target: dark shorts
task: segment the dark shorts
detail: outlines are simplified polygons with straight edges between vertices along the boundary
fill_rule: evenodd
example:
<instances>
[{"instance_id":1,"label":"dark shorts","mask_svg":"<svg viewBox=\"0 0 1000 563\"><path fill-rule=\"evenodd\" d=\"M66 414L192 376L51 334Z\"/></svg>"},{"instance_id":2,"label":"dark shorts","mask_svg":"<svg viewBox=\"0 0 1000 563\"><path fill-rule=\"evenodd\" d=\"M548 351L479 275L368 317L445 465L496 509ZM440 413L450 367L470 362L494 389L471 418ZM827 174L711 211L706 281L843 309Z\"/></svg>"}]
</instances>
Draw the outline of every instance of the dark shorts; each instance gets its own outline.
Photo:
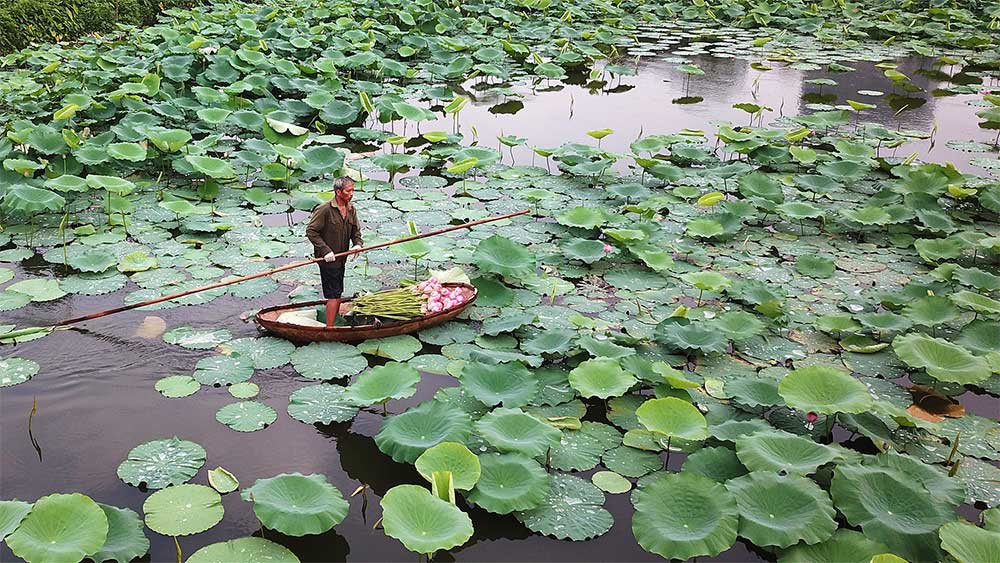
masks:
<instances>
[{"instance_id":1,"label":"dark shorts","mask_svg":"<svg viewBox=\"0 0 1000 563\"><path fill-rule=\"evenodd\" d=\"M345 265L333 263L320 262L319 265L322 283L323 294L324 298L329 299L340 298L343 293L344 285Z\"/></svg>"}]
</instances>

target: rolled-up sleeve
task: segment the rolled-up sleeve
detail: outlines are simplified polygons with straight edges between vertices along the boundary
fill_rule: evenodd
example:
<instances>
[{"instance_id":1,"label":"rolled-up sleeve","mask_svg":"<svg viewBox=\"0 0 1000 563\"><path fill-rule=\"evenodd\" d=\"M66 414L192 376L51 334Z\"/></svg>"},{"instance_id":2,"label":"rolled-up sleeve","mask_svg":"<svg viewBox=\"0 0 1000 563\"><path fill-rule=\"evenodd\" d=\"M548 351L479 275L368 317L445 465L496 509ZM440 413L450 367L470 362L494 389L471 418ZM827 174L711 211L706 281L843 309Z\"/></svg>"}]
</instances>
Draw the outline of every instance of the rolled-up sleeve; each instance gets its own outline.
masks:
<instances>
[{"instance_id":1,"label":"rolled-up sleeve","mask_svg":"<svg viewBox=\"0 0 1000 563\"><path fill-rule=\"evenodd\" d=\"M309 241L313 244L316 257L321 257L332 251L323 238L322 235L326 222L326 212L325 205L320 205L314 211L306 230L306 235Z\"/></svg>"}]
</instances>

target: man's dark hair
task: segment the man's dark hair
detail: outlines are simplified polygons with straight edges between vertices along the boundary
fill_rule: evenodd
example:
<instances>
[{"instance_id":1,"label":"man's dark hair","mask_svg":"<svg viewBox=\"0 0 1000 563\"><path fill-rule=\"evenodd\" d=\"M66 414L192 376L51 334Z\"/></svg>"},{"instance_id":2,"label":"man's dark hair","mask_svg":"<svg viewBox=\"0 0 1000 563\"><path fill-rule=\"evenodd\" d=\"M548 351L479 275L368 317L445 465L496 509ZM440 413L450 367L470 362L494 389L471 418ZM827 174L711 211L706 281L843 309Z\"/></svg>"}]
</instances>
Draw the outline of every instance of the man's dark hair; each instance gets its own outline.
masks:
<instances>
[{"instance_id":1,"label":"man's dark hair","mask_svg":"<svg viewBox=\"0 0 1000 563\"><path fill-rule=\"evenodd\" d=\"M334 179L333 183L333 187L334 191L341 191L346 188L348 184L353 184L354 182L352 178L345 176Z\"/></svg>"}]
</instances>

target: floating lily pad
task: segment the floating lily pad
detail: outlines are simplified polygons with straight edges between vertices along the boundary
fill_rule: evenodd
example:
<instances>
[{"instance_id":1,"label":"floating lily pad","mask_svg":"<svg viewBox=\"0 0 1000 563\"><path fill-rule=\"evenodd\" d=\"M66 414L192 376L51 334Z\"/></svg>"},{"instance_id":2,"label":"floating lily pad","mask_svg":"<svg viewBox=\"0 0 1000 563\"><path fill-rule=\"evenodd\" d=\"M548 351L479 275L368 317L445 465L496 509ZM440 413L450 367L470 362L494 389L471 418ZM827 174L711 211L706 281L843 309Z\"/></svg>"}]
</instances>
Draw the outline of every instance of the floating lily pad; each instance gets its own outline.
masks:
<instances>
[{"instance_id":1,"label":"floating lily pad","mask_svg":"<svg viewBox=\"0 0 1000 563\"><path fill-rule=\"evenodd\" d=\"M282 545L266 539L257 537L244 537L208 545L196 551L187 559L187 563L227 563L235 561L250 562L291 563L299 563L299 558L291 551Z\"/></svg>"},{"instance_id":2,"label":"floating lily pad","mask_svg":"<svg viewBox=\"0 0 1000 563\"><path fill-rule=\"evenodd\" d=\"M193 484L184 484L166 488L156 492L146 499L143 505L146 525L155 532L169 536L184 536L202 532L214 526L223 519L224 511L220 494L208 486Z\"/></svg>"},{"instance_id":3,"label":"floating lily pad","mask_svg":"<svg viewBox=\"0 0 1000 563\"><path fill-rule=\"evenodd\" d=\"M228 387L228 391L234 398L243 399L251 399L255 397L259 394L260 389L257 384L249 382L240 382L232 385Z\"/></svg>"},{"instance_id":4,"label":"floating lily pad","mask_svg":"<svg viewBox=\"0 0 1000 563\"><path fill-rule=\"evenodd\" d=\"M791 547L783 552L779 560L782 563L871 563L875 556L890 551L885 545L868 538L860 532L843 528L837 530L830 539L813 545L801 543Z\"/></svg>"},{"instance_id":5,"label":"floating lily pad","mask_svg":"<svg viewBox=\"0 0 1000 563\"><path fill-rule=\"evenodd\" d=\"M221 494L225 494L236 490L239 486L239 480L230 472L222 467L218 467L208 472L208 477L210 485Z\"/></svg>"},{"instance_id":6,"label":"floating lily pad","mask_svg":"<svg viewBox=\"0 0 1000 563\"><path fill-rule=\"evenodd\" d=\"M800 542L812 544L829 539L838 526L834 519L835 511L828 495L812 480L795 475L779 476L775 472L755 472L726 481L726 486L736 500L740 515L739 535L748 539L758 546L769 546L788 547Z\"/></svg>"},{"instance_id":7,"label":"floating lily pad","mask_svg":"<svg viewBox=\"0 0 1000 563\"><path fill-rule=\"evenodd\" d=\"M347 389L341 386L326 384L319 384L301 388L292 393L289 397L288 414L294 418L308 424L317 423L329 424L333 422L345 422L353 419L360 407L347 397Z\"/></svg>"},{"instance_id":8,"label":"floating lily pad","mask_svg":"<svg viewBox=\"0 0 1000 563\"><path fill-rule=\"evenodd\" d=\"M216 420L234 430L241 432L252 432L265 428L277 419L277 414L274 409L262 403L255 401L242 401L223 406L216 414Z\"/></svg>"},{"instance_id":9,"label":"floating lily pad","mask_svg":"<svg viewBox=\"0 0 1000 563\"><path fill-rule=\"evenodd\" d=\"M296 349L293 343L278 338L270 337L262 337L258 338L244 338L228 341L220 348L233 357L237 357L240 361L250 362L255 369L271 369L285 365L291 360L290 356Z\"/></svg>"},{"instance_id":10,"label":"floating lily pad","mask_svg":"<svg viewBox=\"0 0 1000 563\"><path fill-rule=\"evenodd\" d=\"M383 511L382 524L386 534L400 541L407 549L418 553L429 554L439 550L445 550L462 545L470 539L473 533L473 526L470 518L454 505L433 496L426 488L414 485L398 485L389 490L380 501Z\"/></svg>"},{"instance_id":11,"label":"floating lily pad","mask_svg":"<svg viewBox=\"0 0 1000 563\"><path fill-rule=\"evenodd\" d=\"M106 540L99 551L89 556L96 562L113 560L119 563L127 563L146 554L150 548L150 543L144 532L143 521L135 511L127 508L120 508L98 503L108 520L108 532Z\"/></svg>"},{"instance_id":12,"label":"floating lily pad","mask_svg":"<svg viewBox=\"0 0 1000 563\"><path fill-rule=\"evenodd\" d=\"M243 499L253 502L254 512L264 526L290 536L301 536L309 534L321 534L331 529L346 517L349 507L339 490L329 484L323 474L303 475L299 473L279 474L271 478L257 480L253 486L244 489L241 494Z\"/></svg>"},{"instance_id":13,"label":"floating lily pad","mask_svg":"<svg viewBox=\"0 0 1000 563\"><path fill-rule=\"evenodd\" d=\"M605 492L613 494L618 494L627 492L631 489L632 483L615 472L609 471L600 471L591 476L593 484Z\"/></svg>"},{"instance_id":14,"label":"floating lily pad","mask_svg":"<svg viewBox=\"0 0 1000 563\"><path fill-rule=\"evenodd\" d=\"M363 353L401 362L410 359L422 348L422 344L415 337L408 335L401 335L384 338L367 340L359 344L356 348Z\"/></svg>"},{"instance_id":15,"label":"floating lily pad","mask_svg":"<svg viewBox=\"0 0 1000 563\"><path fill-rule=\"evenodd\" d=\"M944 340L919 333L912 333L896 337L893 341L893 348L899 358L912 367L923 368L933 377L942 381L966 384L984 381L991 376L991 371L986 361L973 355L962 347Z\"/></svg>"},{"instance_id":16,"label":"floating lily pad","mask_svg":"<svg viewBox=\"0 0 1000 563\"><path fill-rule=\"evenodd\" d=\"M519 363L514 362L492 365L479 362L467 362L463 368L460 377L462 387L487 406L502 404L506 407L518 407L526 405L535 397L538 387L537 381L529 370Z\"/></svg>"},{"instance_id":17,"label":"floating lily pad","mask_svg":"<svg viewBox=\"0 0 1000 563\"><path fill-rule=\"evenodd\" d=\"M622 369L618 361L606 358L598 358L583 362L578 366L570 371L569 378L570 385L584 397L593 397L604 398L621 396L636 383L635 377L630 373Z\"/></svg>"},{"instance_id":18,"label":"floating lily pad","mask_svg":"<svg viewBox=\"0 0 1000 563\"><path fill-rule=\"evenodd\" d=\"M782 379L778 387L778 392L789 407L805 412L814 412L819 414L852 413L866 412L872 407L873 400L865 385L845 371L827 366L815 365L792 371Z\"/></svg>"},{"instance_id":19,"label":"floating lily pad","mask_svg":"<svg viewBox=\"0 0 1000 563\"><path fill-rule=\"evenodd\" d=\"M32 504L26 502L15 500L5 500L0 502L0 542L16 529L20 523L32 510Z\"/></svg>"},{"instance_id":20,"label":"floating lily pad","mask_svg":"<svg viewBox=\"0 0 1000 563\"><path fill-rule=\"evenodd\" d=\"M510 452L519 453L532 458L543 454L560 443L561 434L559 430L520 410L500 407L494 410L475 423L476 432L492 445L502 452Z\"/></svg>"},{"instance_id":21,"label":"floating lily pad","mask_svg":"<svg viewBox=\"0 0 1000 563\"><path fill-rule=\"evenodd\" d=\"M16 385L27 381L37 374L40 368L36 362L18 357L9 357L4 359L0 360L0 388Z\"/></svg>"},{"instance_id":22,"label":"floating lily pad","mask_svg":"<svg viewBox=\"0 0 1000 563\"><path fill-rule=\"evenodd\" d=\"M144 486L150 489L158 489L183 483L192 478L206 462L206 452L199 444L174 438L150 441L139 445L132 449L125 460L117 468L118 477L125 482L134 486Z\"/></svg>"},{"instance_id":23,"label":"floating lily pad","mask_svg":"<svg viewBox=\"0 0 1000 563\"><path fill-rule=\"evenodd\" d=\"M614 521L612 515L603 506L605 499L604 494L594 485L581 478L561 473L556 473L551 476L551 485L547 496L537 507L530 510L515 512L515 517L530 530L560 539L569 539L575 541L581 541L604 535L612 526Z\"/></svg>"},{"instance_id":24,"label":"floating lily pad","mask_svg":"<svg viewBox=\"0 0 1000 563\"><path fill-rule=\"evenodd\" d=\"M192 377L203 385L212 385L216 386L229 385L246 381L253 375L253 367L249 360L245 360L240 358L221 355L205 357L198 361L195 367L195 371Z\"/></svg>"},{"instance_id":25,"label":"floating lily pad","mask_svg":"<svg viewBox=\"0 0 1000 563\"><path fill-rule=\"evenodd\" d=\"M418 371L406 364L395 362L390 362L384 365L373 368L361 374L353 384L348 387L346 398L357 405L364 406L385 402L392 399L402 399L412 396L416 391L416 384L421 380Z\"/></svg>"},{"instance_id":26,"label":"floating lily pad","mask_svg":"<svg viewBox=\"0 0 1000 563\"><path fill-rule=\"evenodd\" d=\"M475 487L466 497L466 499L492 513L503 514L535 508L543 502L549 491L549 476L538 463L519 454L483 454L479 456L481 467L481 476Z\"/></svg>"},{"instance_id":27,"label":"floating lily pad","mask_svg":"<svg viewBox=\"0 0 1000 563\"><path fill-rule=\"evenodd\" d=\"M291 362L296 371L309 379L320 380L337 379L357 374L368 367L368 361L362 356L362 352L357 348L348 344L333 342L315 342L297 349L291 355Z\"/></svg>"},{"instance_id":28,"label":"floating lily pad","mask_svg":"<svg viewBox=\"0 0 1000 563\"><path fill-rule=\"evenodd\" d=\"M447 471L451 473L455 489L462 490L471 490L480 479L481 469L479 458L474 454L463 444L452 442L443 442L428 449L418 457L415 463L416 470L427 480L431 482L434 473L440 471Z\"/></svg>"},{"instance_id":29,"label":"floating lily pad","mask_svg":"<svg viewBox=\"0 0 1000 563\"><path fill-rule=\"evenodd\" d=\"M194 349L210 349L230 340L231 336L228 330L224 329L205 330L201 330L190 327L180 327L163 333L163 340L169 344L175 344L185 348Z\"/></svg>"},{"instance_id":30,"label":"floating lily pad","mask_svg":"<svg viewBox=\"0 0 1000 563\"><path fill-rule=\"evenodd\" d=\"M991 531L968 524L957 522L950 522L943 525L939 531L942 548L961 563L969 563L1000 560L1000 532Z\"/></svg>"},{"instance_id":31,"label":"floating lily pad","mask_svg":"<svg viewBox=\"0 0 1000 563\"><path fill-rule=\"evenodd\" d=\"M470 416L453 406L441 404L434 401L427 401L398 415L388 418L374 439L378 448L398 462L414 463L419 456L427 449L442 442L464 442L472 430Z\"/></svg>"},{"instance_id":32,"label":"floating lily pad","mask_svg":"<svg viewBox=\"0 0 1000 563\"><path fill-rule=\"evenodd\" d=\"M165 377L157 381L155 385L155 389L164 396L170 398L180 398L192 395L200 389L201 385L193 377L177 375Z\"/></svg>"},{"instance_id":33,"label":"floating lily pad","mask_svg":"<svg viewBox=\"0 0 1000 563\"><path fill-rule=\"evenodd\" d=\"M790 474L803 475L811 474L820 466L830 462L843 459L843 454L832 447L816 443L809 439L785 432L775 431L764 431L736 440L736 451L741 463L751 471L783 471Z\"/></svg>"},{"instance_id":34,"label":"floating lily pad","mask_svg":"<svg viewBox=\"0 0 1000 563\"><path fill-rule=\"evenodd\" d=\"M48 495L37 500L30 511L17 528L4 540L14 554L30 563L42 562L73 563L99 551L106 541L109 530L108 520L100 506L87 496L77 493Z\"/></svg>"}]
</instances>

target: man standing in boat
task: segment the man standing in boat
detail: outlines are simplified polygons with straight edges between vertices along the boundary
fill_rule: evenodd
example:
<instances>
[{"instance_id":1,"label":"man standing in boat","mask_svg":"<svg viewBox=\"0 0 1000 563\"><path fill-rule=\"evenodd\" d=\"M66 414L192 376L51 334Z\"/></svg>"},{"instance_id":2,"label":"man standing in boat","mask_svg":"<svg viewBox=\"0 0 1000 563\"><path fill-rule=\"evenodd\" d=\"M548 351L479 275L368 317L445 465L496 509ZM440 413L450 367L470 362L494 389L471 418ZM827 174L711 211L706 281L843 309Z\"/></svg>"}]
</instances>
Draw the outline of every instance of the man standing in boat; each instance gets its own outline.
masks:
<instances>
[{"instance_id":1,"label":"man standing in boat","mask_svg":"<svg viewBox=\"0 0 1000 563\"><path fill-rule=\"evenodd\" d=\"M347 251L352 242L355 248L362 246L361 230L355 207L351 205L354 189L354 181L348 177L337 177L333 183L335 197L328 202L320 204L313 210L311 219L306 230L306 236L313 245L315 257L325 259L319 265L322 283L323 295L326 300L326 326L333 327L340 310L341 298L343 293L345 269L347 257L335 258L335 254ZM352 254L351 259L355 258L358 254Z\"/></svg>"}]
</instances>

